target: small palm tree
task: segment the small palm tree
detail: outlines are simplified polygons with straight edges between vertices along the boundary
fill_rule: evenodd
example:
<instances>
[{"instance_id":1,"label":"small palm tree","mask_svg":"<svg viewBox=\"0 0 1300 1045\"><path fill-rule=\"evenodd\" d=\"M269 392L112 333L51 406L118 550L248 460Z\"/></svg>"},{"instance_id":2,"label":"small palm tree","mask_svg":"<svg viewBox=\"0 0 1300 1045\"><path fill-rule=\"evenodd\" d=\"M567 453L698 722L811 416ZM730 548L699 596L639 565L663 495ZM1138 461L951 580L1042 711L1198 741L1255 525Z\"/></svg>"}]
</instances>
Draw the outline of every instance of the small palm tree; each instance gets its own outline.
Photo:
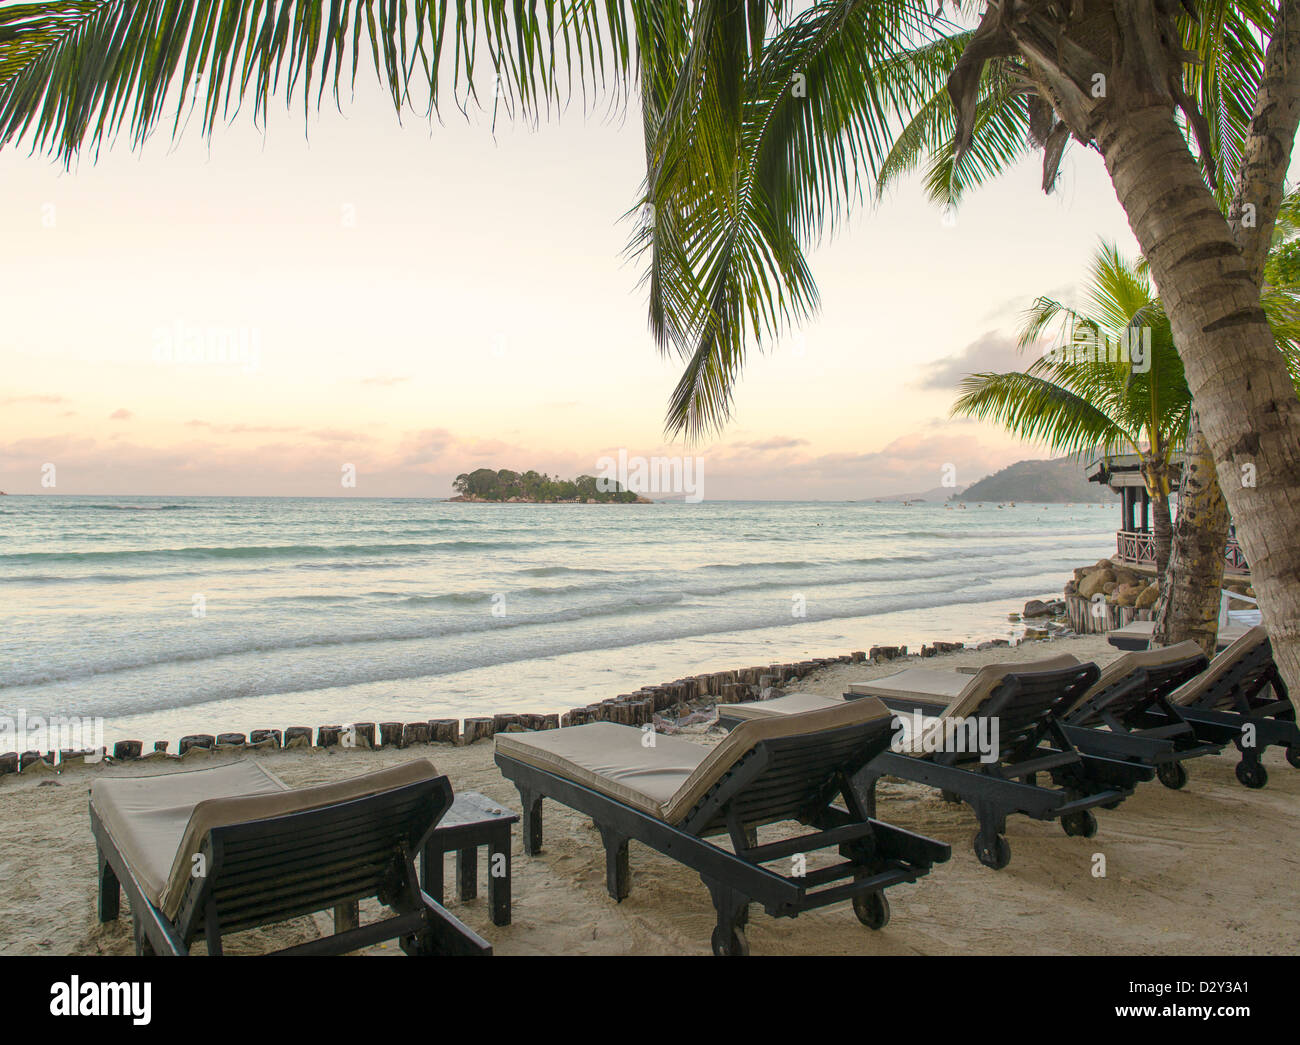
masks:
<instances>
[{"instance_id":1,"label":"small palm tree","mask_svg":"<svg viewBox=\"0 0 1300 1045\"><path fill-rule=\"evenodd\" d=\"M1163 574L1169 555L1171 536L1171 456L1184 443L1192 400L1169 324L1141 260L1128 261L1113 244L1102 244L1092 261L1083 310L1074 310L1051 298L1038 297L1028 311L1019 339L1022 349L1039 343L1046 332L1056 329L1052 347L1023 372L973 374L964 379L952 414L996 421L1023 439L1045 442L1055 452L1079 455L1098 450L1104 453L1131 452L1139 455L1143 480L1152 502L1157 569Z\"/></svg>"}]
</instances>

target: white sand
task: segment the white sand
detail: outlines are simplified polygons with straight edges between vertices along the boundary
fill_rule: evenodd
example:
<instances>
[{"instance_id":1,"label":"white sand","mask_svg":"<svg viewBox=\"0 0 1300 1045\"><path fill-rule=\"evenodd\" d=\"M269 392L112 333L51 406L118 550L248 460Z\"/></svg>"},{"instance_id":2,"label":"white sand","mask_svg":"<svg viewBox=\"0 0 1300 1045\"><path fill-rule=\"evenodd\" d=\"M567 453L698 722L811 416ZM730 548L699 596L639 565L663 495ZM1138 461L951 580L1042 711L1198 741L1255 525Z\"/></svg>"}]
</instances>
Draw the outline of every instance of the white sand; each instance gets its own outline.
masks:
<instances>
[{"instance_id":1,"label":"white sand","mask_svg":"<svg viewBox=\"0 0 1300 1045\"><path fill-rule=\"evenodd\" d=\"M996 873L977 863L970 846L976 820L966 807L947 805L928 787L883 781L878 813L883 819L952 844L953 858L916 884L889 890L894 919L877 934L861 927L845 902L792 919L772 919L755 906L747 932L754 954L1300 953L1300 914L1294 901L1300 858L1294 840L1300 827L1300 775L1273 749L1266 759L1271 781L1264 791L1247 791L1233 777L1236 753L1191 761L1189 786L1175 793L1152 781L1114 811L1099 810L1100 831L1094 839L1067 838L1056 823L1009 818L1012 864ZM517 828L514 843L514 925L498 929L488 919L484 883L478 899L461 905L449 894L448 907L505 954L707 953L714 916L707 892L693 872L633 842L633 893L619 905L605 893L603 849L590 821L552 802L545 803L545 852L534 859L522 855ZM129 915L102 927L95 919L95 850L86 815L88 787L97 776L167 771L180 763L75 768L64 774L0 778L0 809L5 835L0 857L0 954L124 954L133 951ZM298 750L257 755L291 786L309 784L417 757L431 758L459 790L478 790L518 810L518 796L495 768L490 742L465 748L439 745L396 751ZM927 664L949 667L1067 652L1103 663L1117 653L1098 636L939 657ZM229 939L229 951L261 951L305 940L329 929L323 914ZM849 682L889 673L905 665L836 666L800 686L805 691L839 694ZM1106 878L1092 876L1094 853L1106 857ZM692 738L715 744L718 733ZM375 953L401 953L390 943ZM186 769L203 764L187 757Z\"/></svg>"}]
</instances>

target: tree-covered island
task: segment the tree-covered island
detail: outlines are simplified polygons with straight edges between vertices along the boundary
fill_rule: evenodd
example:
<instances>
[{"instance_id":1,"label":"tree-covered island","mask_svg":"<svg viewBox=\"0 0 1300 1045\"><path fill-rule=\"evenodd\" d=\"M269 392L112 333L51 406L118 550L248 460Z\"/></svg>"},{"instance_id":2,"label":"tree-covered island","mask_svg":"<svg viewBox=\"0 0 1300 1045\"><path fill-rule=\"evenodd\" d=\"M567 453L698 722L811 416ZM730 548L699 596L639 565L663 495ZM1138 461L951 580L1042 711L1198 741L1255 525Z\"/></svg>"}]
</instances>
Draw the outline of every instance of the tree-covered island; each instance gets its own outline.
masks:
<instances>
[{"instance_id":1,"label":"tree-covered island","mask_svg":"<svg viewBox=\"0 0 1300 1045\"><path fill-rule=\"evenodd\" d=\"M616 480L601 480L589 475L581 475L571 481L531 470L521 473L506 469L496 470L482 468L458 475L452 484L457 494L450 501L471 502L519 503L633 503L646 504L654 502L622 487Z\"/></svg>"}]
</instances>

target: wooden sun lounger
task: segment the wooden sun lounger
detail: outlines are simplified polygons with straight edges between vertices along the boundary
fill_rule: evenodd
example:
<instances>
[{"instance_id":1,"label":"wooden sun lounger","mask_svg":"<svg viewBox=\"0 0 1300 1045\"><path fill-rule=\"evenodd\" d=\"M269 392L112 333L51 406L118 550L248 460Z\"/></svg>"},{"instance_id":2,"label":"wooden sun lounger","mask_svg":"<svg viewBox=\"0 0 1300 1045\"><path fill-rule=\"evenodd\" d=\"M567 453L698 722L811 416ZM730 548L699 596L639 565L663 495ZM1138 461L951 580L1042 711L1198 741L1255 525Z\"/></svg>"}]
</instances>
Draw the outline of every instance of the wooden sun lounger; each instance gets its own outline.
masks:
<instances>
[{"instance_id":1,"label":"wooden sun lounger","mask_svg":"<svg viewBox=\"0 0 1300 1045\"><path fill-rule=\"evenodd\" d=\"M1169 698L1174 691L1203 671L1209 662L1195 642L1184 642L1173 646L1123 654L1105 667L1094 685L1062 717L1066 735L1083 752L1154 766L1158 780L1171 789L1181 789L1189 777L1183 763L1191 758L1220 753L1225 743L1201 739Z\"/></svg>"},{"instance_id":2,"label":"wooden sun lounger","mask_svg":"<svg viewBox=\"0 0 1300 1045\"><path fill-rule=\"evenodd\" d=\"M302 789L291 789L251 759L212 768L146 777L112 777L93 784L89 817L98 848L100 922L117 919L124 888L131 907L136 953L186 955L197 936L205 938L208 954L222 954L222 936L324 910L334 910L334 934L277 952L283 954L341 954L396 937L407 954L491 954L491 947L421 890L413 859L453 801L451 784L425 759L360 777ZM393 917L359 926L357 901L374 896L394 912Z\"/></svg>"},{"instance_id":3,"label":"wooden sun lounger","mask_svg":"<svg viewBox=\"0 0 1300 1045\"><path fill-rule=\"evenodd\" d=\"M1058 717L1063 710L1075 706L1100 676L1097 668L1065 655L1038 661L984 665L973 677L932 668L912 668L890 676L851 686L844 702L805 693L727 708L727 715L759 721L811 706L826 706L874 697L902 716L918 712L926 718L923 731L875 757L858 775L858 782L868 796L868 815L875 815L875 785L881 777L891 776L923 783L941 790L947 800L968 802L981 824L972 842L977 859L990 868L1001 869L1010 861L1010 846L1004 835L1006 816L1019 812L1039 820L1058 819L1067 835L1094 836L1097 828L1093 807L1116 807L1141 781L1153 779L1155 768L1077 749ZM978 725L980 719L997 724L999 744L991 762L980 761L980 753L949 746L945 732L957 720ZM1054 786L1039 783L1044 773Z\"/></svg>"},{"instance_id":4,"label":"wooden sun lounger","mask_svg":"<svg viewBox=\"0 0 1300 1045\"><path fill-rule=\"evenodd\" d=\"M884 754L868 767L872 799L869 808L874 813L874 785L881 776L893 776L924 783L942 790L948 799L968 802L980 822L972 844L980 862L996 870L1008 865L1011 853L1005 834L1006 817L1017 812L1040 820L1057 819L1068 836L1094 837L1097 829L1094 807L1116 808L1140 782L1154 777L1154 768L1080 750L1069 738L1059 715L1076 704L1100 677L1099 669L1067 655L1028 663L987 665L968 680L952 673L961 690L926 729L942 732L950 719L991 719L998 724L998 748L991 763L980 761L978 754L941 748L927 755L925 737L914 738L909 749ZM882 698L894 711L934 714L939 702L921 691L910 697L895 695ZM907 672L853 687L849 699L869 695L882 684L902 689ZM1054 786L1039 783L1044 773Z\"/></svg>"},{"instance_id":5,"label":"wooden sun lounger","mask_svg":"<svg viewBox=\"0 0 1300 1045\"><path fill-rule=\"evenodd\" d=\"M1207 669L1170 694L1169 701L1180 717L1191 726L1199 740L1225 745L1232 742L1242 755L1235 772L1240 784L1253 789L1265 787L1269 776L1260 758L1269 746L1283 747L1288 764L1300 769L1300 730L1288 690L1274 661L1266 628L1252 627L1212 660ZM1160 708L1149 709L1148 718L1157 725L1167 720Z\"/></svg>"},{"instance_id":6,"label":"wooden sun lounger","mask_svg":"<svg viewBox=\"0 0 1300 1045\"><path fill-rule=\"evenodd\" d=\"M1127 625L1107 632L1107 640L1110 645L1127 652L1143 651L1148 649L1153 635L1155 622L1151 620L1134 621ZM1246 626L1233 623L1222 625L1218 631L1217 650L1224 649L1248 630Z\"/></svg>"},{"instance_id":7,"label":"wooden sun lounger","mask_svg":"<svg viewBox=\"0 0 1300 1045\"><path fill-rule=\"evenodd\" d=\"M635 839L697 871L711 894L717 917L711 948L718 956L749 953L744 931L750 903L757 902L773 917L790 917L840 901L851 901L856 916L871 929L881 929L890 918L885 889L916 880L950 857L949 846L869 817L853 777L891 742L892 716L878 701L863 701L809 714L741 725L713 748L608 722L542 732L497 735L495 759L503 774L517 785L523 804L524 851L532 856L542 851L542 799L554 799L591 817L600 831L606 854L606 883L609 894L621 902L630 892L628 842ZM781 821L795 821L814 829L800 836L760 844L758 828ZM843 860L826 866L814 866L816 852L836 848ZM722 833L729 837L731 850L709 839Z\"/></svg>"}]
</instances>

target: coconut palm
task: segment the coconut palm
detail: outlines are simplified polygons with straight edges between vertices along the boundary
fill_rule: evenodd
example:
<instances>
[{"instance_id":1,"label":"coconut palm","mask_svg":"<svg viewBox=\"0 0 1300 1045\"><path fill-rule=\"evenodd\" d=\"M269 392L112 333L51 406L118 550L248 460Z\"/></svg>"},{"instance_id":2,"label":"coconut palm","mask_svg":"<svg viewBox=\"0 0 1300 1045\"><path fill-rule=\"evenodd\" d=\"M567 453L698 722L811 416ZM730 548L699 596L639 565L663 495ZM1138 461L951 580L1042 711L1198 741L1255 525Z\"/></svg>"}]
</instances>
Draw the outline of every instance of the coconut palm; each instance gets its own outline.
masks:
<instances>
[{"instance_id":1,"label":"coconut palm","mask_svg":"<svg viewBox=\"0 0 1300 1045\"><path fill-rule=\"evenodd\" d=\"M1049 349L1023 372L972 374L962 381L952 414L994 421L1025 440L1044 443L1055 452L1082 456L1091 452L1137 454L1151 504L1157 571L1166 569L1171 541L1171 456L1184 442L1192 400L1167 318L1140 263L1124 259L1113 244L1102 244L1091 263L1082 309L1076 310L1048 297L1038 297L1029 310L1019 337L1022 349L1040 345L1045 333L1054 333Z\"/></svg>"},{"instance_id":2,"label":"coconut palm","mask_svg":"<svg viewBox=\"0 0 1300 1045\"><path fill-rule=\"evenodd\" d=\"M816 306L816 291L802 253L809 239L836 225L862 182L876 178L895 136L945 84L951 99L951 163L959 175L982 155L997 159L980 106L991 83L1024 104L1024 124L1044 147L1044 183L1048 185L1070 137L1099 150L1160 292L1218 472L1235 475L1248 462L1265 481L1225 487L1284 673L1300 688L1300 546L1292 539L1300 497L1300 409L1260 304L1262 272L1300 114L1300 0L1098 0L1094 3L974 2L959 14L977 27L936 19L916 0L547 0L459 0L453 9L424 0L366 3L349 0L63 1L0 6L0 146L23 137L68 159L86 142L97 147L125 128L136 143L174 111L173 136L193 106L205 132L247 98L260 114L274 94L320 99L364 63L373 67L397 106L435 106L449 92L462 105L490 84L495 107L531 118L576 90L639 88L647 137L645 249L653 328L666 349L683 352L687 368L670 408L670 426L689 433L722 423L747 350ZM1186 45L1198 20L1207 61ZM1214 194L1233 198L1224 220Z\"/></svg>"}]
</instances>

